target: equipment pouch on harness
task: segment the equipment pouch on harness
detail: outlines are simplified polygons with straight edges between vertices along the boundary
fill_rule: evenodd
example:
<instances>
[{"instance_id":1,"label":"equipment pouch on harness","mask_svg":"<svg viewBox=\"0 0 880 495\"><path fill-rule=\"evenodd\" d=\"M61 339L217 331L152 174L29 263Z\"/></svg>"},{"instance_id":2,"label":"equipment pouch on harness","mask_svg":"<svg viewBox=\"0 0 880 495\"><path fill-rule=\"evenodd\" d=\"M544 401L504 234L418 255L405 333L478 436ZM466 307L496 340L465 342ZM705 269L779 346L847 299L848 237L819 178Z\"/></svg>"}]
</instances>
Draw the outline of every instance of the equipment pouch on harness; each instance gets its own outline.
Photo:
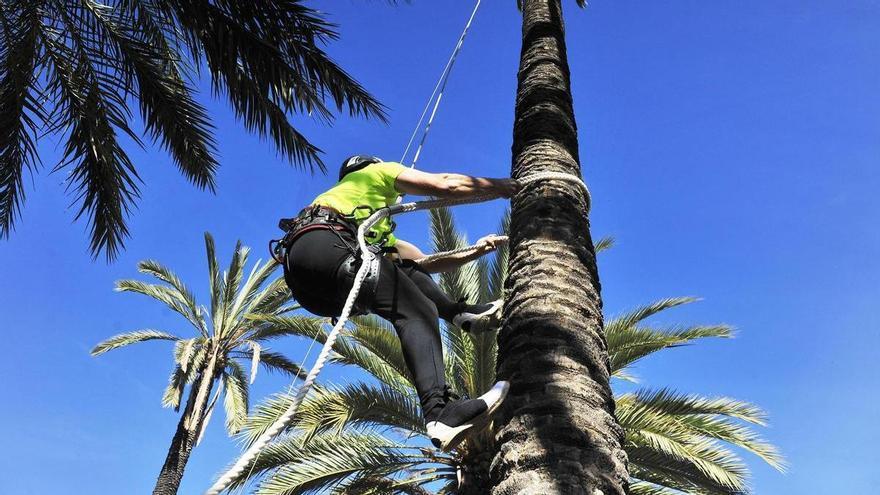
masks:
<instances>
[{"instance_id":1,"label":"equipment pouch on harness","mask_svg":"<svg viewBox=\"0 0 880 495\"><path fill-rule=\"evenodd\" d=\"M357 297L352 313L356 315L363 315L368 314L376 294L380 273L380 258L382 254L381 248L370 246L369 249L373 252L375 256L371 258L366 277L364 279ZM360 267L362 262L360 250L347 257L341 266L340 271L346 283L346 293L350 290L350 284L355 278L356 274Z\"/></svg>"}]
</instances>

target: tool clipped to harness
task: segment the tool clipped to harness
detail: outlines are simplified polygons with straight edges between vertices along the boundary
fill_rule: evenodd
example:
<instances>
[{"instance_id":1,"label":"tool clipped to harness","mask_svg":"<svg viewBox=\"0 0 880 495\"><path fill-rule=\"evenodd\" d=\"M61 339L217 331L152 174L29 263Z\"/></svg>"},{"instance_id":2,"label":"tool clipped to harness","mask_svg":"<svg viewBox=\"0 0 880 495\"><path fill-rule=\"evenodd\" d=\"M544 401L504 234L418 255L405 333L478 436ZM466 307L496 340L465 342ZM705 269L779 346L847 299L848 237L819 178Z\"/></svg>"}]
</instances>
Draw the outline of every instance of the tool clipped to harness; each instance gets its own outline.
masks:
<instances>
[{"instance_id":1,"label":"tool clipped to harness","mask_svg":"<svg viewBox=\"0 0 880 495\"><path fill-rule=\"evenodd\" d=\"M367 248L375 255L371 257L370 256L368 270L353 308L352 314L357 315L365 315L369 313L377 291L380 275L380 257L382 253L381 248L371 246ZM340 269L343 270L346 281L353 281L363 261L360 251L349 255L343 263Z\"/></svg>"}]
</instances>

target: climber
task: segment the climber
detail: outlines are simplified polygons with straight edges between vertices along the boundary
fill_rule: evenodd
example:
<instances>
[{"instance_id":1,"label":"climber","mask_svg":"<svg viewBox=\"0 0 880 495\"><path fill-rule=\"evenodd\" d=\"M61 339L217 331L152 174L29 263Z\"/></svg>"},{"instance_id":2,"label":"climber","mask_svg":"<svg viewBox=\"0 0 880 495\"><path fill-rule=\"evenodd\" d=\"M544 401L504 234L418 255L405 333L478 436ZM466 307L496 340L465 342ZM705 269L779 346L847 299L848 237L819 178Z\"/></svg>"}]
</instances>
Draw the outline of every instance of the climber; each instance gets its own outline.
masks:
<instances>
[{"instance_id":1,"label":"climber","mask_svg":"<svg viewBox=\"0 0 880 495\"><path fill-rule=\"evenodd\" d=\"M390 218L385 218L366 233L366 240L379 260L361 287L355 306L355 313L374 313L391 322L400 340L405 360L418 393L427 430L435 446L448 452L465 438L488 425L488 418L505 397L509 384L500 381L487 393L476 399L457 399L446 384L438 316L466 331L477 333L493 330L499 324L501 301L488 304L473 304L451 300L431 278L430 273L450 271L497 248L497 237L488 236L478 240L475 251L421 264L414 261L425 256L416 246L393 236L394 224ZM356 234L357 226L377 209L395 204L399 195L410 194L455 198L491 194L509 198L520 188L513 179L480 178L451 173L427 173L374 157L358 155L345 160L339 170L339 182L318 197L295 218L282 220L280 226L287 233L279 244L285 279L294 297L303 308L318 315L332 317L339 316L361 262Z\"/></svg>"}]
</instances>

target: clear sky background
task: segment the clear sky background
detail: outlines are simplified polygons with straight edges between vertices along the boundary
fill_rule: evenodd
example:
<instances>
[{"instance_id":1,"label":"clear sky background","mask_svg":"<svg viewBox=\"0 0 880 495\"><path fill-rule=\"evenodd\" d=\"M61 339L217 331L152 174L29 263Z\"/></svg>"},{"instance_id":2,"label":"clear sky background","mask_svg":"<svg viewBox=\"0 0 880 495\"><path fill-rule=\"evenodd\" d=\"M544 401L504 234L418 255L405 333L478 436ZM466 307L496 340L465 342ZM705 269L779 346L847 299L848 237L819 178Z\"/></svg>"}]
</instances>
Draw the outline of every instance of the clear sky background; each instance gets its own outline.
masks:
<instances>
[{"instance_id":1,"label":"clear sky background","mask_svg":"<svg viewBox=\"0 0 880 495\"><path fill-rule=\"evenodd\" d=\"M880 1L791 0L734 2L598 0L583 12L566 0L568 43L584 176L593 191L593 234L614 236L619 244L599 259L606 310L610 315L667 296L698 295L703 302L669 312L657 320L668 324L728 323L738 327L738 338L667 351L638 367L645 385L754 401L768 411L773 426L760 432L783 449L792 467L782 476L747 454L756 494L870 494L880 482L876 459L880 346L880 197L880 63ZM179 416L159 405L171 364L169 343L143 343L94 359L87 354L95 343L118 332L144 328L190 333L181 319L145 297L112 292L115 279L137 277L136 261L152 257L174 268L205 303L207 281L202 232L213 232L225 263L237 238L253 248L253 259L264 258L278 218L295 212L333 181L330 175L304 173L280 161L270 145L248 134L205 87L203 95L215 119L222 163L216 196L190 187L162 151L129 149L145 181L127 249L114 264L90 260L85 223L75 223L59 174L38 173L29 189L23 217L11 240L0 243L0 320L7 356L0 361L0 425L0 494L90 494L149 493L166 452ZM297 117L302 130L322 148L332 169L348 154L365 152L396 160L472 6L472 1L418 2L393 8L380 1L338 0L314 2L340 24L342 38L328 50L390 109L391 125L342 118L331 129ZM489 0L484 3L457 66L420 165L423 170L506 176L509 172L511 133L521 21L513 0ZM191 458L180 493L198 493L239 450L225 436L220 414ZM457 217L472 239L494 230L504 204L461 207ZM399 219L401 236L428 247L425 215ZM281 390L287 380L261 373L252 398ZM299 361L306 349L302 342L282 341L274 347ZM58 151L48 139L39 149L50 167ZM339 382L353 376L336 368L322 376Z\"/></svg>"}]
</instances>

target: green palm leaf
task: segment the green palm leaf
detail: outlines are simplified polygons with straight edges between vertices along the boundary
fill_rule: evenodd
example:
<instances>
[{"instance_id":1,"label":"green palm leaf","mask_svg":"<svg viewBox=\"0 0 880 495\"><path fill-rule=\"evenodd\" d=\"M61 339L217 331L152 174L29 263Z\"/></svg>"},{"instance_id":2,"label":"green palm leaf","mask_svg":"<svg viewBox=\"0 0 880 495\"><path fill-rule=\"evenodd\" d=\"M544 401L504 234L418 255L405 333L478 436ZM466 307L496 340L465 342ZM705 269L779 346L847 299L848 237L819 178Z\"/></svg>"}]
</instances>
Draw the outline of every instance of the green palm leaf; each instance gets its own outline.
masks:
<instances>
[{"instance_id":1,"label":"green palm leaf","mask_svg":"<svg viewBox=\"0 0 880 495\"><path fill-rule=\"evenodd\" d=\"M413 468L424 462L424 458L417 454L407 455L385 438L375 434L344 433L336 435L318 435L303 446L297 439L284 439L267 447L249 469L258 474L269 472L268 476L259 483L254 493L265 495L312 493L337 486L352 475L382 477L401 470Z\"/></svg>"},{"instance_id":2,"label":"green palm leaf","mask_svg":"<svg viewBox=\"0 0 880 495\"><path fill-rule=\"evenodd\" d=\"M324 336L320 343L325 342L326 335L322 327L324 323L318 318L303 316L283 316L255 313L247 316L249 320L258 324L250 335L250 339L259 342L270 340L286 336L293 336L319 340Z\"/></svg>"},{"instance_id":3,"label":"green palm leaf","mask_svg":"<svg viewBox=\"0 0 880 495\"><path fill-rule=\"evenodd\" d=\"M24 197L23 178L26 170L32 174L38 162L36 147L36 136L45 116L34 93L34 65L38 49L37 38L38 14L35 8L24 6L20 9L6 2L0 5L0 14L4 19L0 51L0 106L3 110L0 114L0 238L8 238L18 217Z\"/></svg>"},{"instance_id":4,"label":"green palm leaf","mask_svg":"<svg viewBox=\"0 0 880 495\"><path fill-rule=\"evenodd\" d=\"M400 342L393 327L386 321L374 316L352 318L353 327L347 334L353 341L367 349L402 376L411 380L410 372L405 362Z\"/></svg>"},{"instance_id":5,"label":"green palm leaf","mask_svg":"<svg viewBox=\"0 0 880 495\"><path fill-rule=\"evenodd\" d=\"M218 164L214 157L216 150L212 135L213 130L204 108L192 97L192 91L177 70L176 57L159 32L154 31L152 36L144 36L143 25L154 21L147 15L136 16L137 11L109 8L89 0L84 0L83 4L96 21L93 25L97 28L94 35L107 40L122 63L121 67L127 80L137 80L137 96L147 132L169 152L180 170L187 178L200 188L215 189L214 177ZM158 42L165 45L160 52L152 44Z\"/></svg>"},{"instance_id":6,"label":"green palm leaf","mask_svg":"<svg viewBox=\"0 0 880 495\"><path fill-rule=\"evenodd\" d=\"M120 143L123 135L142 146L139 135L146 135L166 150L181 173L197 187L214 190L216 167L214 129L203 105L196 100L194 83L205 66L216 96L224 96L248 129L271 138L282 155L303 168L323 168L317 148L291 124L292 113L309 113L327 124L340 112L385 120L384 108L324 52L324 46L339 36L321 12L304 6L300 0L241 2L130 1L103 3L93 0L71 2L4 2L0 10L0 102L4 111L0 121L0 236L9 236L24 200L23 177L37 165L37 138L51 133L61 141L63 159L56 169L67 169L66 182L77 206L76 218L87 217L93 254L115 258L128 236L128 216L139 196L137 170ZM137 106L143 125L136 133L131 114Z\"/></svg>"},{"instance_id":7,"label":"green palm leaf","mask_svg":"<svg viewBox=\"0 0 880 495\"><path fill-rule=\"evenodd\" d=\"M229 434L233 435L240 431L247 419L249 406L249 396L247 375L241 365L232 359L227 363L227 367L223 375L223 382L225 390L224 403L224 407L226 415L226 428Z\"/></svg>"},{"instance_id":8,"label":"green palm leaf","mask_svg":"<svg viewBox=\"0 0 880 495\"><path fill-rule=\"evenodd\" d=\"M162 281L167 283L178 292L177 297L182 303L184 303L189 311L188 321L196 322L199 329L204 336L207 336L207 328L200 307L198 306L192 293L173 271L159 263L153 260L144 260L137 265L140 272L152 275Z\"/></svg>"},{"instance_id":9,"label":"green palm leaf","mask_svg":"<svg viewBox=\"0 0 880 495\"><path fill-rule=\"evenodd\" d=\"M731 420L734 419L762 426L766 425L766 414L759 408L749 403L727 398L710 398L676 393L667 389L654 390L642 390L635 394L627 394L617 399L619 416L628 418L633 416L650 417L686 430L690 435L719 440L731 445L742 448L755 454L777 470L785 471L785 463L777 449L772 445L764 441L752 430Z\"/></svg>"},{"instance_id":10,"label":"green palm leaf","mask_svg":"<svg viewBox=\"0 0 880 495\"><path fill-rule=\"evenodd\" d=\"M680 328L656 329L648 327L622 327L613 323L606 328L606 338L608 345L612 373L615 377L622 373L626 373L625 369L638 360L660 350L689 344L696 340L707 338L730 338L733 334L731 327L724 325L696 326Z\"/></svg>"},{"instance_id":11,"label":"green palm leaf","mask_svg":"<svg viewBox=\"0 0 880 495\"><path fill-rule=\"evenodd\" d=\"M605 325L606 333L610 329L631 327L652 316L663 311L679 306L696 302L699 298L687 296L688 297L679 297L662 299L648 305L637 308L626 313L620 316L615 317Z\"/></svg>"},{"instance_id":12,"label":"green palm leaf","mask_svg":"<svg viewBox=\"0 0 880 495\"><path fill-rule=\"evenodd\" d=\"M91 351L91 355L96 356L115 349L136 343L152 340L163 340L178 341L180 338L172 334L160 331L148 329L124 333L112 337L103 341L95 346Z\"/></svg>"},{"instance_id":13,"label":"green palm leaf","mask_svg":"<svg viewBox=\"0 0 880 495\"><path fill-rule=\"evenodd\" d=\"M117 281L115 289L118 292L129 292L136 293L150 297L165 304L169 308L182 316L194 327L201 333L203 330L204 323L200 311L194 315L188 302L184 296L176 289L162 285L145 283L145 282L130 279Z\"/></svg>"}]
</instances>

